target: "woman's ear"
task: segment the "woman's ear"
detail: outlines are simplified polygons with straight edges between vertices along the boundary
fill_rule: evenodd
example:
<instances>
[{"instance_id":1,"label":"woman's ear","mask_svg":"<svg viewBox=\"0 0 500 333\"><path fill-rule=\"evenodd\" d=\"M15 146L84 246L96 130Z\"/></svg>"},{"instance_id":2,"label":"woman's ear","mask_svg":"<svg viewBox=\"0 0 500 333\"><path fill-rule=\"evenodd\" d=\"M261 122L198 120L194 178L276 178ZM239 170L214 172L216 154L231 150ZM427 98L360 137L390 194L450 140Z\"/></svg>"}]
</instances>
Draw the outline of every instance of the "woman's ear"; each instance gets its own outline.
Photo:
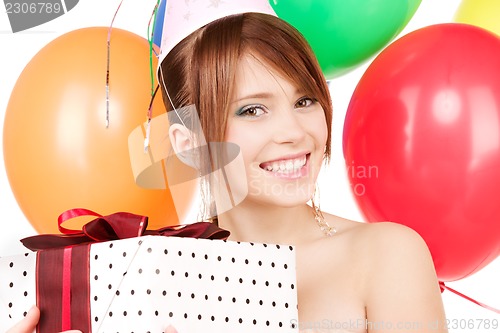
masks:
<instances>
[{"instance_id":1,"label":"woman's ear","mask_svg":"<svg viewBox=\"0 0 500 333\"><path fill-rule=\"evenodd\" d=\"M177 157L184 163L192 168L199 169L198 164L200 163L195 160L197 154L194 154L196 148L193 133L187 128L183 125L179 124L172 124L169 128L169 138L174 151Z\"/></svg>"}]
</instances>

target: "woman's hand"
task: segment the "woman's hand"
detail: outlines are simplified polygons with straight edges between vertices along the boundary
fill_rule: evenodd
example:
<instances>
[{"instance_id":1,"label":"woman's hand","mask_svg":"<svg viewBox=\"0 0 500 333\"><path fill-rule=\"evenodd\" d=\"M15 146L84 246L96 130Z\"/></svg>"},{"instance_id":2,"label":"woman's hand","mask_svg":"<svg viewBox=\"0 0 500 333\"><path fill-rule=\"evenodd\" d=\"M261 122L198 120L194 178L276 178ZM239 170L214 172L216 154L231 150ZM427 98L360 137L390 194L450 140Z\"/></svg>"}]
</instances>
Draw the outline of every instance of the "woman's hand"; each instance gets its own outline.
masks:
<instances>
[{"instance_id":1,"label":"woman's hand","mask_svg":"<svg viewBox=\"0 0 500 333\"><path fill-rule=\"evenodd\" d=\"M176 329L172 326L170 325L166 328L165 333L178 333Z\"/></svg>"},{"instance_id":2,"label":"woman's hand","mask_svg":"<svg viewBox=\"0 0 500 333\"><path fill-rule=\"evenodd\" d=\"M19 322L5 333L30 333L34 332L37 325L40 317L40 313L39 309L34 305L28 312L25 318ZM178 333L176 329L170 325L166 328L165 333ZM75 330L70 330L63 333L82 333L81 331Z\"/></svg>"},{"instance_id":3,"label":"woman's hand","mask_svg":"<svg viewBox=\"0 0 500 333\"><path fill-rule=\"evenodd\" d=\"M7 331L7 333L30 333L34 332L35 329L38 322L39 321L40 313L39 309L35 306L33 306L28 312L24 319L19 322L14 326Z\"/></svg>"},{"instance_id":4,"label":"woman's hand","mask_svg":"<svg viewBox=\"0 0 500 333\"><path fill-rule=\"evenodd\" d=\"M25 318L19 322L14 326L5 333L33 333L38 323L40 317L40 313L39 309L34 305L28 312ZM68 330L70 331L65 331L65 333L83 333L78 330ZM176 333L176 331L172 331L171 333Z\"/></svg>"}]
</instances>

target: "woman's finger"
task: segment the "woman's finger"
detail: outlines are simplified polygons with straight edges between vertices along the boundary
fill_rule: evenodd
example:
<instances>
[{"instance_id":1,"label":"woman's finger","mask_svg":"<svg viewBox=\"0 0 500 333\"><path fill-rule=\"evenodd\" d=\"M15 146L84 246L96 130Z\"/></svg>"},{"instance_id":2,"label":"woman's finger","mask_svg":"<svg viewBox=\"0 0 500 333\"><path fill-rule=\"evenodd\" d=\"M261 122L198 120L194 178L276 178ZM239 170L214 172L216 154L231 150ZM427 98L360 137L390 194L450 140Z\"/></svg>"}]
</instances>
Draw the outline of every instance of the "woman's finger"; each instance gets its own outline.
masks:
<instances>
[{"instance_id":1,"label":"woman's finger","mask_svg":"<svg viewBox=\"0 0 500 333\"><path fill-rule=\"evenodd\" d=\"M170 325L166 328L165 333L178 333L176 329L171 325Z\"/></svg>"},{"instance_id":2,"label":"woman's finger","mask_svg":"<svg viewBox=\"0 0 500 333\"><path fill-rule=\"evenodd\" d=\"M32 333L35 329L38 322L39 321L40 313L39 309L35 306L32 306L30 310L28 312L25 318L10 329L6 332L9 333Z\"/></svg>"}]
</instances>

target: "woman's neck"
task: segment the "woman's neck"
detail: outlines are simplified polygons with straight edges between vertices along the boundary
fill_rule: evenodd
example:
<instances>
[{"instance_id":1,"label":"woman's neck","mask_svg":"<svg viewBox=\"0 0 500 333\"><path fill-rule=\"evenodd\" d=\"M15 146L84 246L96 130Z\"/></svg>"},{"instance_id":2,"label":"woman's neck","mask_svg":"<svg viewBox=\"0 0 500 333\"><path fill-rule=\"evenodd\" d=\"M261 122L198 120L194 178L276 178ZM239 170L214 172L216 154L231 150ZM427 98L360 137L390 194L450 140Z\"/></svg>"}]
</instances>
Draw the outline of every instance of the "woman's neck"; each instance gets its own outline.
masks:
<instances>
[{"instance_id":1,"label":"woman's neck","mask_svg":"<svg viewBox=\"0 0 500 333\"><path fill-rule=\"evenodd\" d=\"M311 237L317 237L319 229L315 222L312 208L306 204L289 208L272 206L265 206L255 203L244 202L229 211L219 215L218 219L220 228L229 230L232 233L228 240L251 242L285 244L296 245L305 241Z\"/></svg>"}]
</instances>

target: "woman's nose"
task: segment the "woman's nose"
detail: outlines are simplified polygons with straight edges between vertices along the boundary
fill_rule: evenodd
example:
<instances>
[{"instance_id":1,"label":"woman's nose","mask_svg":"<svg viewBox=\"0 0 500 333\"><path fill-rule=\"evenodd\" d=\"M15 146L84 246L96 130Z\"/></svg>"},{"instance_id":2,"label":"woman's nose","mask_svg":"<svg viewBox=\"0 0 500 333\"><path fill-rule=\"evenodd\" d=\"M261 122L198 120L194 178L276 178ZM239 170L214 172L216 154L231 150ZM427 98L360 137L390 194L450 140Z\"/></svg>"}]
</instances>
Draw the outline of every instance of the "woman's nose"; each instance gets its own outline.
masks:
<instances>
[{"instance_id":1,"label":"woman's nose","mask_svg":"<svg viewBox=\"0 0 500 333\"><path fill-rule=\"evenodd\" d=\"M295 111L296 110L284 110L274 114L274 138L273 138L276 143L296 143L301 141L305 138L306 134L304 127Z\"/></svg>"}]
</instances>

